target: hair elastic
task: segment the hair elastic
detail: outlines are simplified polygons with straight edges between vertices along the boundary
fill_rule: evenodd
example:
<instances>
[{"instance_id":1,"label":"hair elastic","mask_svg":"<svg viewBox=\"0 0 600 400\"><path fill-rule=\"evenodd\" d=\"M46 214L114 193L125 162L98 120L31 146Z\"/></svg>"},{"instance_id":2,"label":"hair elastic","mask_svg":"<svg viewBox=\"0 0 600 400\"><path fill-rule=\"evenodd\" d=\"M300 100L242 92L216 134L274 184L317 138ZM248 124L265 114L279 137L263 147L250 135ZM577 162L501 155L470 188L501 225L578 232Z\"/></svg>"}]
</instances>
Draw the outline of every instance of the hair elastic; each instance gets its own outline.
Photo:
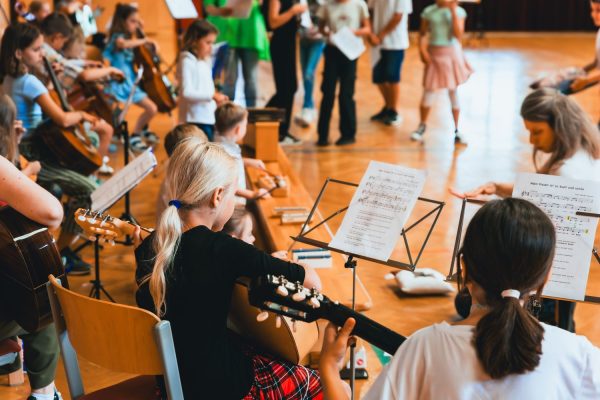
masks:
<instances>
[{"instance_id":1,"label":"hair elastic","mask_svg":"<svg viewBox=\"0 0 600 400\"><path fill-rule=\"evenodd\" d=\"M506 289L508 290L503 290L501 293L502 298L511 297L517 299L521 298L520 297L520 291L512 289Z\"/></svg>"},{"instance_id":2,"label":"hair elastic","mask_svg":"<svg viewBox=\"0 0 600 400\"><path fill-rule=\"evenodd\" d=\"M178 200L174 199L174 200L169 201L168 205L170 206L174 206L177 210L178 209L181 207L182 203Z\"/></svg>"}]
</instances>

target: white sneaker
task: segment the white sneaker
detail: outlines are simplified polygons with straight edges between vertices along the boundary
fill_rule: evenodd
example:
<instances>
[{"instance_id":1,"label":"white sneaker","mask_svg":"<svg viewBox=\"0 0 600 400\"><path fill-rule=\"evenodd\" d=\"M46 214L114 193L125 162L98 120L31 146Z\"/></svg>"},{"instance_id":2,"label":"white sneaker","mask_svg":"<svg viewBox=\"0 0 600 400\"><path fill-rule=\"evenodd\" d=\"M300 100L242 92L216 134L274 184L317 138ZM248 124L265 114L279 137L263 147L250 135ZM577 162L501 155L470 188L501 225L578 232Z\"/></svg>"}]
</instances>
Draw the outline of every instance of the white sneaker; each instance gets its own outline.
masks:
<instances>
[{"instance_id":1,"label":"white sneaker","mask_svg":"<svg viewBox=\"0 0 600 400\"><path fill-rule=\"evenodd\" d=\"M288 133L283 139L279 141L279 144L282 145L298 145L302 143L303 142L299 139Z\"/></svg>"},{"instance_id":2,"label":"white sneaker","mask_svg":"<svg viewBox=\"0 0 600 400\"><path fill-rule=\"evenodd\" d=\"M299 115L295 116L294 121L296 124L304 128L306 128L310 126L310 125L314 120L316 116L316 111L313 109L307 108L303 108L300 113Z\"/></svg>"},{"instance_id":3,"label":"white sneaker","mask_svg":"<svg viewBox=\"0 0 600 400\"><path fill-rule=\"evenodd\" d=\"M102 175L111 175L114 173L114 169L110 166L108 165L109 159L110 158L106 156L104 157L103 158L103 162L102 166L98 169L98 173Z\"/></svg>"},{"instance_id":4,"label":"white sneaker","mask_svg":"<svg viewBox=\"0 0 600 400\"><path fill-rule=\"evenodd\" d=\"M469 144L467 142L457 129L456 131L455 129L454 135L455 135L454 139L455 145L459 145L466 146Z\"/></svg>"},{"instance_id":5,"label":"white sneaker","mask_svg":"<svg viewBox=\"0 0 600 400\"><path fill-rule=\"evenodd\" d=\"M414 131L412 133L410 138L412 139L410 140L421 142L423 141L423 136L425 132L426 128L426 125L424 124L420 124L418 128Z\"/></svg>"}]
</instances>

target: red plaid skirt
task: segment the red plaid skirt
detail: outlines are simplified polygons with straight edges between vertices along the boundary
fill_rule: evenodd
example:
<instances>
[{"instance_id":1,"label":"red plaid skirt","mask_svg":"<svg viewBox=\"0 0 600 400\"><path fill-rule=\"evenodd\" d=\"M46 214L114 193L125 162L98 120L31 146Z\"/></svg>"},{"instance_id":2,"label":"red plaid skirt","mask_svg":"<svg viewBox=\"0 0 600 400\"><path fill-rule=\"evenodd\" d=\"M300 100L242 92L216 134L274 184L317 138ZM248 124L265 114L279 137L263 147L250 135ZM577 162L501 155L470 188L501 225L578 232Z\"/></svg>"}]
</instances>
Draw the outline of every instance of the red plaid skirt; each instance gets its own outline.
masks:
<instances>
[{"instance_id":1,"label":"red plaid skirt","mask_svg":"<svg viewBox=\"0 0 600 400\"><path fill-rule=\"evenodd\" d=\"M320 378L318 371L305 367L255 354L253 356L254 382L249 392L242 400L304 400L313 399L322 400L323 396Z\"/></svg>"}]
</instances>

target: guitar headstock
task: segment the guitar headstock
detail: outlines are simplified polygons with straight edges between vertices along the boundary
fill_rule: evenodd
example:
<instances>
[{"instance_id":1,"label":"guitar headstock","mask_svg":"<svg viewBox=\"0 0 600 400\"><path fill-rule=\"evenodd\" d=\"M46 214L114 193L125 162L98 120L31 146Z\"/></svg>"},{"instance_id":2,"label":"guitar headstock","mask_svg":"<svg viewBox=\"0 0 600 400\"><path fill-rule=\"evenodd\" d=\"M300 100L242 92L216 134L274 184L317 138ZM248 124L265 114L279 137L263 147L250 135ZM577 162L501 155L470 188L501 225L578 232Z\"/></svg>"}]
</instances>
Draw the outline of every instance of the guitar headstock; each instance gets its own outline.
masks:
<instances>
[{"instance_id":1,"label":"guitar headstock","mask_svg":"<svg viewBox=\"0 0 600 400\"><path fill-rule=\"evenodd\" d=\"M84 233L93 238L98 236L107 241L112 241L131 232L131 228L128 228L128 223L107 215L98 212L80 208L75 212L74 217L77 224L83 229Z\"/></svg>"},{"instance_id":2,"label":"guitar headstock","mask_svg":"<svg viewBox=\"0 0 600 400\"><path fill-rule=\"evenodd\" d=\"M295 320L307 322L313 322L325 316L326 306L330 304L331 300L316 290L303 287L302 283L288 281L284 276L278 276L269 275L259 277L252 281L249 290L249 298L250 304L261 309L290 317Z\"/></svg>"}]
</instances>

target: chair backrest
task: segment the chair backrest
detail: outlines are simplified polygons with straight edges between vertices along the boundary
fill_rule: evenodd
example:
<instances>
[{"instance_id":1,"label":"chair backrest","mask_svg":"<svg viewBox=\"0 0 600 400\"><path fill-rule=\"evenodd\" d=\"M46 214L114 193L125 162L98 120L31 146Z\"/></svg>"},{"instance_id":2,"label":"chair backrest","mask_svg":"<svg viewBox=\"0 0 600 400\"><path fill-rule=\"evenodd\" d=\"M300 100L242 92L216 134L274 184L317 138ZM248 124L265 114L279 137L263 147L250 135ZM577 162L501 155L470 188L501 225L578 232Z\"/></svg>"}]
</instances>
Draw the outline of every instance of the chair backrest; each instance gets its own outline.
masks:
<instances>
[{"instance_id":1,"label":"chair backrest","mask_svg":"<svg viewBox=\"0 0 600 400\"><path fill-rule=\"evenodd\" d=\"M64 288L54 276L50 275L48 289L55 323L71 389L69 368L74 369L68 363L74 360L76 372L71 372L79 382L75 384L74 390L83 392L76 356L79 355L94 363L110 370L139 375L163 375L167 384L167 392L181 393L181 386L169 321L160 321L156 315L140 308L108 302L87 297ZM72 397L78 397L71 391Z\"/></svg>"}]
</instances>

